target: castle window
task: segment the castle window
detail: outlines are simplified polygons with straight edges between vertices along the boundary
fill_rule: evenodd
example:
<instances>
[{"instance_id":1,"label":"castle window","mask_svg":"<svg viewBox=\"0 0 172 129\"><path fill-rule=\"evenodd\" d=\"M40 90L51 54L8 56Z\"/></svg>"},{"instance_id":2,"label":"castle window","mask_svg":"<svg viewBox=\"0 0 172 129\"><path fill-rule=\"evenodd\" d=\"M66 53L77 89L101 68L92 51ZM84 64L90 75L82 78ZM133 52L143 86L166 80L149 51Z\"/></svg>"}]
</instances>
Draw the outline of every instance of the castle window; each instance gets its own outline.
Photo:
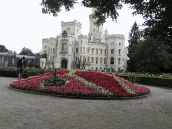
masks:
<instances>
[{"instance_id":1,"label":"castle window","mask_svg":"<svg viewBox=\"0 0 172 129\"><path fill-rule=\"evenodd\" d=\"M78 61L78 57L76 57L75 60Z\"/></svg>"},{"instance_id":2,"label":"castle window","mask_svg":"<svg viewBox=\"0 0 172 129\"><path fill-rule=\"evenodd\" d=\"M80 53L82 53L82 47L80 47Z\"/></svg>"},{"instance_id":3,"label":"castle window","mask_svg":"<svg viewBox=\"0 0 172 129\"><path fill-rule=\"evenodd\" d=\"M53 54L55 54L55 48L53 48Z\"/></svg>"},{"instance_id":4,"label":"castle window","mask_svg":"<svg viewBox=\"0 0 172 129\"><path fill-rule=\"evenodd\" d=\"M111 54L114 54L114 49L111 49Z\"/></svg>"},{"instance_id":5,"label":"castle window","mask_svg":"<svg viewBox=\"0 0 172 129\"><path fill-rule=\"evenodd\" d=\"M89 53L89 48L90 50L89 46L87 49L87 53Z\"/></svg>"},{"instance_id":6,"label":"castle window","mask_svg":"<svg viewBox=\"0 0 172 129\"><path fill-rule=\"evenodd\" d=\"M65 29L62 34L62 37L65 38L67 37L67 31Z\"/></svg>"},{"instance_id":7,"label":"castle window","mask_svg":"<svg viewBox=\"0 0 172 129\"><path fill-rule=\"evenodd\" d=\"M100 54L104 53L103 52L102 48L100 51Z\"/></svg>"},{"instance_id":8,"label":"castle window","mask_svg":"<svg viewBox=\"0 0 172 129\"><path fill-rule=\"evenodd\" d=\"M111 57L110 60L110 64L114 64L114 57Z\"/></svg>"},{"instance_id":9,"label":"castle window","mask_svg":"<svg viewBox=\"0 0 172 129\"><path fill-rule=\"evenodd\" d=\"M122 63L121 62L121 59L119 57L118 59L118 64Z\"/></svg>"},{"instance_id":10,"label":"castle window","mask_svg":"<svg viewBox=\"0 0 172 129\"><path fill-rule=\"evenodd\" d=\"M62 51L67 51L67 43L62 43Z\"/></svg>"},{"instance_id":11,"label":"castle window","mask_svg":"<svg viewBox=\"0 0 172 129\"><path fill-rule=\"evenodd\" d=\"M121 46L121 42L119 42L119 46Z\"/></svg>"},{"instance_id":12,"label":"castle window","mask_svg":"<svg viewBox=\"0 0 172 129\"><path fill-rule=\"evenodd\" d=\"M98 64L98 57L96 57L96 64Z\"/></svg>"},{"instance_id":13,"label":"castle window","mask_svg":"<svg viewBox=\"0 0 172 129\"><path fill-rule=\"evenodd\" d=\"M107 54L107 49L104 50L105 54Z\"/></svg>"},{"instance_id":14,"label":"castle window","mask_svg":"<svg viewBox=\"0 0 172 129\"><path fill-rule=\"evenodd\" d=\"M96 54L98 54L98 49L96 49Z\"/></svg>"},{"instance_id":15,"label":"castle window","mask_svg":"<svg viewBox=\"0 0 172 129\"><path fill-rule=\"evenodd\" d=\"M90 62L90 59L89 56L87 61Z\"/></svg>"},{"instance_id":16,"label":"castle window","mask_svg":"<svg viewBox=\"0 0 172 129\"><path fill-rule=\"evenodd\" d=\"M91 57L91 63L94 63L94 57Z\"/></svg>"},{"instance_id":17,"label":"castle window","mask_svg":"<svg viewBox=\"0 0 172 129\"><path fill-rule=\"evenodd\" d=\"M78 53L78 48L76 48L76 53Z\"/></svg>"},{"instance_id":18,"label":"castle window","mask_svg":"<svg viewBox=\"0 0 172 129\"><path fill-rule=\"evenodd\" d=\"M92 48L92 54L94 54L94 48Z\"/></svg>"},{"instance_id":19,"label":"castle window","mask_svg":"<svg viewBox=\"0 0 172 129\"><path fill-rule=\"evenodd\" d=\"M105 57L104 59L104 64L108 63L107 62L107 59Z\"/></svg>"},{"instance_id":20,"label":"castle window","mask_svg":"<svg viewBox=\"0 0 172 129\"><path fill-rule=\"evenodd\" d=\"M111 45L114 45L114 42L111 42Z\"/></svg>"},{"instance_id":21,"label":"castle window","mask_svg":"<svg viewBox=\"0 0 172 129\"><path fill-rule=\"evenodd\" d=\"M121 49L119 49L118 52L119 56L121 53Z\"/></svg>"}]
</instances>

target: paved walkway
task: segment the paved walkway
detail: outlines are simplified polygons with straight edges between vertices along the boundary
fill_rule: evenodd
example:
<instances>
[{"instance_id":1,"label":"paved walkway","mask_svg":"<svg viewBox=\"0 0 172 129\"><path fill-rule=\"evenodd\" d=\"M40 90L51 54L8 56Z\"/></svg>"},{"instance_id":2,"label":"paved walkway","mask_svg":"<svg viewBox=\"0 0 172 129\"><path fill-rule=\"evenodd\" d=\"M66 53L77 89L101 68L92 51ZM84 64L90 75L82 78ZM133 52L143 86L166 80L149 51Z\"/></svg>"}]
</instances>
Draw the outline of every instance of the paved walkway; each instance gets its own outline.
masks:
<instances>
[{"instance_id":1,"label":"paved walkway","mask_svg":"<svg viewBox=\"0 0 172 129\"><path fill-rule=\"evenodd\" d=\"M8 88L8 84L14 79L10 78L6 78L0 77L0 129L172 129L172 89L159 88L153 87L148 87L152 90L152 95L145 98L125 100L85 100L75 99L61 98L50 96L27 93L12 90Z\"/></svg>"}]
</instances>

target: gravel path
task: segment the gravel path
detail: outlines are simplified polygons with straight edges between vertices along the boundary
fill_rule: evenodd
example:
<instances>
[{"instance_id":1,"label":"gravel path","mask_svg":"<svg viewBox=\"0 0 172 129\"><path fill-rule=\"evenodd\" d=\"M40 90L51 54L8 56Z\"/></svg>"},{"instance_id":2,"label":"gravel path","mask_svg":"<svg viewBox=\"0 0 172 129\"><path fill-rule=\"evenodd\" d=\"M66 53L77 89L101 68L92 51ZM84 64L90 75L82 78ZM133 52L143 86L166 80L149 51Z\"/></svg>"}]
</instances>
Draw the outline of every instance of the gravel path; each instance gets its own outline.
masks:
<instances>
[{"instance_id":1,"label":"gravel path","mask_svg":"<svg viewBox=\"0 0 172 129\"><path fill-rule=\"evenodd\" d=\"M172 89L159 88L153 87L149 87L153 94L147 97L138 99L122 100L85 100L64 98L42 95L21 92L12 90L8 88L9 83L15 78L6 78L0 77L0 129L172 129Z\"/></svg>"}]
</instances>

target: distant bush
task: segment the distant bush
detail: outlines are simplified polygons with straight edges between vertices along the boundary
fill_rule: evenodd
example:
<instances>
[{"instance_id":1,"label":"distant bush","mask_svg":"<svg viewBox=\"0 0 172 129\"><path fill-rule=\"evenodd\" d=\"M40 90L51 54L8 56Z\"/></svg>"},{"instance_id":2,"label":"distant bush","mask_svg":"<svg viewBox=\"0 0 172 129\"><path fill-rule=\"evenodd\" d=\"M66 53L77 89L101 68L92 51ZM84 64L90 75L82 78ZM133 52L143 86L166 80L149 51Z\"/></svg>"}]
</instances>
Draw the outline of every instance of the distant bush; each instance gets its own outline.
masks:
<instances>
[{"instance_id":1,"label":"distant bush","mask_svg":"<svg viewBox=\"0 0 172 129\"><path fill-rule=\"evenodd\" d=\"M134 73L126 72L123 72L119 73L115 73L116 75L123 76L131 76L140 77L144 77L157 78L163 78L164 80L164 78L168 79L172 79L172 74L168 73L170 74L166 74L164 73L160 74L154 73L156 74L142 73Z\"/></svg>"},{"instance_id":2,"label":"distant bush","mask_svg":"<svg viewBox=\"0 0 172 129\"><path fill-rule=\"evenodd\" d=\"M172 88L172 79L163 78L159 78L147 77L138 77L138 82L142 84L153 85L159 86L170 87Z\"/></svg>"},{"instance_id":3,"label":"distant bush","mask_svg":"<svg viewBox=\"0 0 172 129\"><path fill-rule=\"evenodd\" d=\"M17 73L16 68L0 68L0 76L7 77L17 77ZM31 69L26 69L26 76L25 74L26 77L33 76L45 73L46 71L46 70L39 68L35 68Z\"/></svg>"},{"instance_id":4,"label":"distant bush","mask_svg":"<svg viewBox=\"0 0 172 129\"><path fill-rule=\"evenodd\" d=\"M117 75L126 79L130 81L132 81L129 79L134 78L134 82L137 83L149 85L161 86L166 87L171 87L172 89L172 75L170 74L158 74L160 75L156 74L158 75L154 74L149 74L133 73L119 73L117 74L116 72Z\"/></svg>"},{"instance_id":5,"label":"distant bush","mask_svg":"<svg viewBox=\"0 0 172 129\"><path fill-rule=\"evenodd\" d=\"M2 68L0 68L0 76L7 77L17 77L16 69L12 68L8 69Z\"/></svg>"},{"instance_id":6,"label":"distant bush","mask_svg":"<svg viewBox=\"0 0 172 129\"><path fill-rule=\"evenodd\" d=\"M26 69L26 76L29 76L27 77L32 76L33 76L45 73L46 71L44 69L38 68L34 68L32 69Z\"/></svg>"}]
</instances>

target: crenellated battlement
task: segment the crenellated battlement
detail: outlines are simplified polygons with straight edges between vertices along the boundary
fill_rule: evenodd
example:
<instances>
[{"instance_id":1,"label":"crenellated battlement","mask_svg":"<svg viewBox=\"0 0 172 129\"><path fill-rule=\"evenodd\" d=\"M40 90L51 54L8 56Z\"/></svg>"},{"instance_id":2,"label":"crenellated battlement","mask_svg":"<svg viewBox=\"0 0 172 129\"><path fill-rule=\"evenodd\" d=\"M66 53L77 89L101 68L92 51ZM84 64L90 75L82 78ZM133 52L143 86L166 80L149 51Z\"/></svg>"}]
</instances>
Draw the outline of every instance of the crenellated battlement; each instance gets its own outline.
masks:
<instances>
[{"instance_id":1,"label":"crenellated battlement","mask_svg":"<svg viewBox=\"0 0 172 129\"><path fill-rule=\"evenodd\" d=\"M81 23L76 21L75 19L74 21L66 22L62 21L61 24L62 28L64 26L70 26L68 25L73 26L74 24L74 26L78 25L77 26L81 27L82 24Z\"/></svg>"},{"instance_id":2,"label":"crenellated battlement","mask_svg":"<svg viewBox=\"0 0 172 129\"><path fill-rule=\"evenodd\" d=\"M125 39L125 36L121 34L107 34L109 35L105 35L105 39L107 40L108 39Z\"/></svg>"}]
</instances>

